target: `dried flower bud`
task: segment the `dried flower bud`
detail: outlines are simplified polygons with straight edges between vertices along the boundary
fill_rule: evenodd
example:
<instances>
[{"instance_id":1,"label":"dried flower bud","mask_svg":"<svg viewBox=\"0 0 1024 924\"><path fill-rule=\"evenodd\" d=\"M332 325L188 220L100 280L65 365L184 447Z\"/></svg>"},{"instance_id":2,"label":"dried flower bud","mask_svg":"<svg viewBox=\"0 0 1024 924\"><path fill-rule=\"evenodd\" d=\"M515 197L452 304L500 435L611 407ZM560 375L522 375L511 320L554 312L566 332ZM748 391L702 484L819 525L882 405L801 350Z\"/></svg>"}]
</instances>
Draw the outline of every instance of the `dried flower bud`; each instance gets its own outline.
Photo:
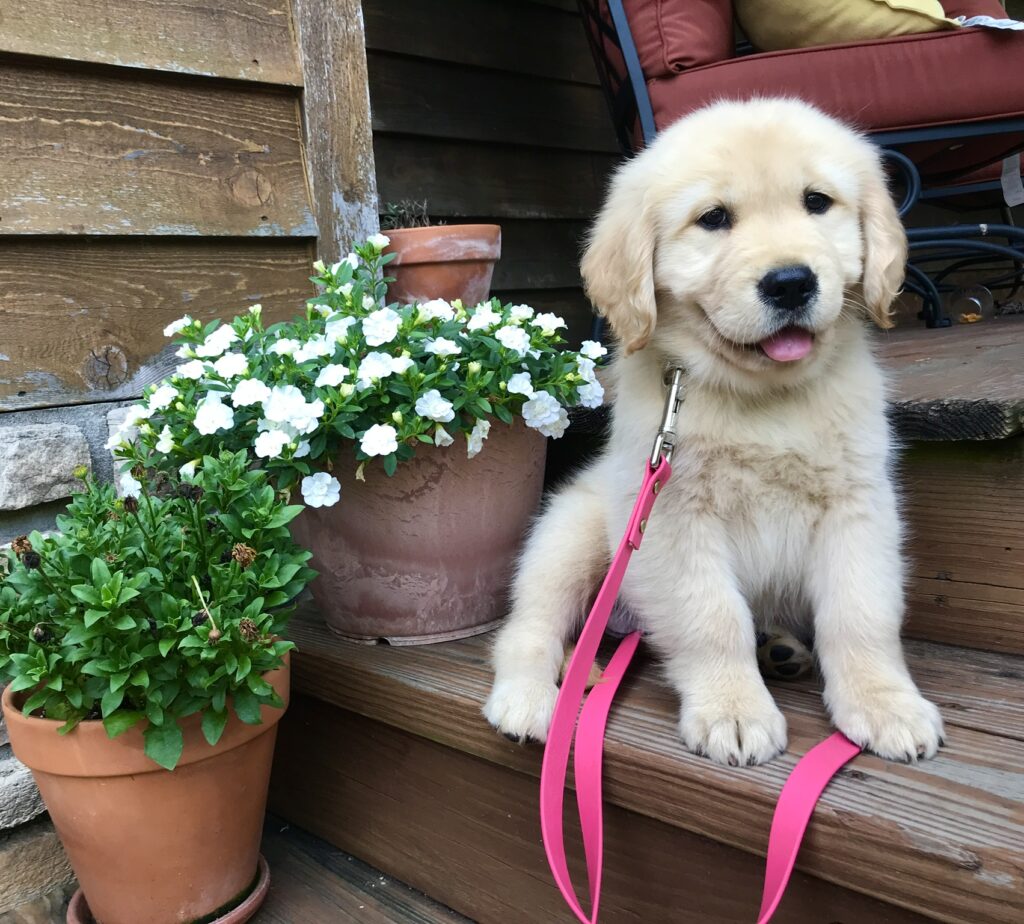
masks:
<instances>
[{"instance_id":1,"label":"dried flower bud","mask_svg":"<svg viewBox=\"0 0 1024 924\"><path fill-rule=\"evenodd\" d=\"M200 626L206 623L208 617L205 611L197 611L191 618L191 622L194 627Z\"/></svg>"},{"instance_id":2,"label":"dried flower bud","mask_svg":"<svg viewBox=\"0 0 1024 924\"><path fill-rule=\"evenodd\" d=\"M118 561L117 555L111 552L112 553L106 553L104 557L106 562L109 564L113 564Z\"/></svg>"},{"instance_id":3,"label":"dried flower bud","mask_svg":"<svg viewBox=\"0 0 1024 924\"><path fill-rule=\"evenodd\" d=\"M221 630L215 628L211 629L208 635L208 642L212 644L216 644L222 636Z\"/></svg>"},{"instance_id":4,"label":"dried flower bud","mask_svg":"<svg viewBox=\"0 0 1024 924\"><path fill-rule=\"evenodd\" d=\"M52 634L50 630L46 625L40 623L35 625L31 631L31 636L34 641L40 644L44 644L52 638Z\"/></svg>"},{"instance_id":5,"label":"dried flower bud","mask_svg":"<svg viewBox=\"0 0 1024 924\"><path fill-rule=\"evenodd\" d=\"M129 495L124 498L123 502L124 510L130 514L136 514L139 509L139 502L137 497Z\"/></svg>"},{"instance_id":6,"label":"dried flower bud","mask_svg":"<svg viewBox=\"0 0 1024 924\"><path fill-rule=\"evenodd\" d=\"M200 486L189 483L183 483L178 486L178 496L193 502L198 502L204 496L204 489Z\"/></svg>"},{"instance_id":7,"label":"dried flower bud","mask_svg":"<svg viewBox=\"0 0 1024 924\"><path fill-rule=\"evenodd\" d=\"M73 473L74 479L83 480L89 475L89 468L85 465L79 465L74 468Z\"/></svg>"},{"instance_id":8,"label":"dried flower bud","mask_svg":"<svg viewBox=\"0 0 1024 924\"><path fill-rule=\"evenodd\" d=\"M145 477L146 473L144 466L140 463L136 463L130 470L131 476L140 481Z\"/></svg>"},{"instance_id":9,"label":"dried flower bud","mask_svg":"<svg viewBox=\"0 0 1024 924\"><path fill-rule=\"evenodd\" d=\"M33 550L22 553L21 560L24 566L29 569L37 569L41 567L41 556Z\"/></svg>"},{"instance_id":10,"label":"dried flower bud","mask_svg":"<svg viewBox=\"0 0 1024 924\"><path fill-rule=\"evenodd\" d=\"M231 551L231 556L240 566L244 571L255 561L257 554L256 550L245 544L239 543L234 545Z\"/></svg>"},{"instance_id":11,"label":"dried flower bud","mask_svg":"<svg viewBox=\"0 0 1024 924\"><path fill-rule=\"evenodd\" d=\"M232 559L232 553L230 549L226 549L222 552L219 560L221 564L228 564Z\"/></svg>"},{"instance_id":12,"label":"dried flower bud","mask_svg":"<svg viewBox=\"0 0 1024 924\"><path fill-rule=\"evenodd\" d=\"M260 633L258 627L252 619L247 617L240 620L238 627L241 637L247 642L251 644L256 642L260 638Z\"/></svg>"},{"instance_id":13,"label":"dried flower bud","mask_svg":"<svg viewBox=\"0 0 1024 924\"><path fill-rule=\"evenodd\" d=\"M120 520L120 516L116 510L109 510L106 515L106 519L109 521L115 522Z\"/></svg>"},{"instance_id":14,"label":"dried flower bud","mask_svg":"<svg viewBox=\"0 0 1024 924\"><path fill-rule=\"evenodd\" d=\"M15 538L12 543L11 546L16 556L21 557L24 553L32 551L33 547L27 535L22 535Z\"/></svg>"},{"instance_id":15,"label":"dried flower bud","mask_svg":"<svg viewBox=\"0 0 1024 924\"><path fill-rule=\"evenodd\" d=\"M219 524L217 520L211 517L206 519L205 522L206 529L211 533L219 528Z\"/></svg>"},{"instance_id":16,"label":"dried flower bud","mask_svg":"<svg viewBox=\"0 0 1024 924\"><path fill-rule=\"evenodd\" d=\"M147 623L150 633L155 636L159 635L157 624L155 619L151 616L147 618Z\"/></svg>"}]
</instances>

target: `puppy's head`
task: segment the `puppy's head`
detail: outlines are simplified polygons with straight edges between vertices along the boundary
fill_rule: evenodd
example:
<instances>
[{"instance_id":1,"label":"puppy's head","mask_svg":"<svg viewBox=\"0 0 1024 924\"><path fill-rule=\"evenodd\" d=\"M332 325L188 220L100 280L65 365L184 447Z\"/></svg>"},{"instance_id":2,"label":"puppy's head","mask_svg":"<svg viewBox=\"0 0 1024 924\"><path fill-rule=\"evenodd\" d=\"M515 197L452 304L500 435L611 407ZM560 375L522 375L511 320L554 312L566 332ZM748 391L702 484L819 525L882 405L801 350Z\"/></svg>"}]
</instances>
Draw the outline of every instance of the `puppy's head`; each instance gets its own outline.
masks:
<instances>
[{"instance_id":1,"label":"puppy's head","mask_svg":"<svg viewBox=\"0 0 1024 924\"><path fill-rule=\"evenodd\" d=\"M699 377L746 390L798 383L824 367L841 339L836 331L865 312L881 327L890 327L889 309L903 279L906 237L886 187L878 151L849 128L798 100L767 100L712 105L678 122L618 172L592 232L581 268L589 297L609 321L627 356L655 340L658 350Z\"/></svg>"}]
</instances>

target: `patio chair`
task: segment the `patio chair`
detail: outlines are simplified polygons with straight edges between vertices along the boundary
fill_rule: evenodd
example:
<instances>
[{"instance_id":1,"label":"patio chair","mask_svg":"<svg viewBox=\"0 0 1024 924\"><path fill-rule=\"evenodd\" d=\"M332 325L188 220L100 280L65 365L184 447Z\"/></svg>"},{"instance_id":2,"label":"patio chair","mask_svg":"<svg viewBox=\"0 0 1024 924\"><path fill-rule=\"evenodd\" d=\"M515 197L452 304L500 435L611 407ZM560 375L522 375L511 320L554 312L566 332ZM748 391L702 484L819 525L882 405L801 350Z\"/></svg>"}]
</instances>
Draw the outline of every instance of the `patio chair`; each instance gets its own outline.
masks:
<instances>
[{"instance_id":1,"label":"patio chair","mask_svg":"<svg viewBox=\"0 0 1024 924\"><path fill-rule=\"evenodd\" d=\"M641 2L637 0L578 0L622 150L629 155L651 141L659 130L712 100L772 94L798 96L863 129L881 146L902 189L900 214L905 216L917 202L999 189L999 163L1024 147L1024 33L972 28L757 54L747 43L722 42L722 26L731 31L731 0ZM953 270L1003 259L1012 267L988 284L1017 291L1024 274L1024 230L1014 226L1008 207L1003 209L1004 223L907 228L910 248L906 287L923 299L921 317L928 327L946 327L952 322L943 313L942 294L955 286L947 280ZM997 0L942 0L948 16L1006 15ZM709 41L694 17L710 17L719 34L717 41Z\"/></svg>"}]
</instances>

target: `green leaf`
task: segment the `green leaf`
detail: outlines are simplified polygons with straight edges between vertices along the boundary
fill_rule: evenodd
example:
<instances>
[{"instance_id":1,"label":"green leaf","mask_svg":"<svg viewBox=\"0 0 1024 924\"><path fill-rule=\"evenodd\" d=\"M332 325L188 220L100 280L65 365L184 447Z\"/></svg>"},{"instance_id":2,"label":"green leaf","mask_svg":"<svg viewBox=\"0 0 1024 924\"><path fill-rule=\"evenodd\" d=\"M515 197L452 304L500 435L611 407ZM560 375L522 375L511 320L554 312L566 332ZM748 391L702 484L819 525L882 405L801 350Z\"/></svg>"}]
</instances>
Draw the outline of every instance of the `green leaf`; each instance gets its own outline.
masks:
<instances>
[{"instance_id":1,"label":"green leaf","mask_svg":"<svg viewBox=\"0 0 1024 924\"><path fill-rule=\"evenodd\" d=\"M132 685L143 687L148 687L149 683L149 675L145 668L138 668L131 676L130 681Z\"/></svg>"},{"instance_id":2,"label":"green leaf","mask_svg":"<svg viewBox=\"0 0 1024 924\"><path fill-rule=\"evenodd\" d=\"M223 709L217 710L210 708L204 712L202 720L202 727L203 733L208 743L212 746L218 743L226 725L228 717L227 711Z\"/></svg>"},{"instance_id":3,"label":"green leaf","mask_svg":"<svg viewBox=\"0 0 1024 924\"><path fill-rule=\"evenodd\" d=\"M503 422L507 424L512 424L514 419L512 414L508 409L508 408L502 405L496 405L494 408L495 415Z\"/></svg>"},{"instance_id":4,"label":"green leaf","mask_svg":"<svg viewBox=\"0 0 1024 924\"><path fill-rule=\"evenodd\" d=\"M36 686L38 682L36 679L27 675L22 675L17 677L11 682L10 687L12 692L19 692Z\"/></svg>"},{"instance_id":5,"label":"green leaf","mask_svg":"<svg viewBox=\"0 0 1024 924\"><path fill-rule=\"evenodd\" d=\"M158 646L161 656L166 658L168 654L175 645L178 640L175 638L164 638L159 641Z\"/></svg>"},{"instance_id":6,"label":"green leaf","mask_svg":"<svg viewBox=\"0 0 1024 924\"><path fill-rule=\"evenodd\" d=\"M114 691L122 689L128 681L129 677L129 671L121 671L113 674L110 679L110 689Z\"/></svg>"},{"instance_id":7,"label":"green leaf","mask_svg":"<svg viewBox=\"0 0 1024 924\"><path fill-rule=\"evenodd\" d=\"M236 680L240 682L249 675L252 667L250 658L246 655L239 656L237 669L235 674Z\"/></svg>"},{"instance_id":8,"label":"green leaf","mask_svg":"<svg viewBox=\"0 0 1024 924\"><path fill-rule=\"evenodd\" d=\"M138 723L143 717L143 713L137 711L123 710L114 713L104 718L103 723L104 727L109 738L113 739Z\"/></svg>"},{"instance_id":9,"label":"green leaf","mask_svg":"<svg viewBox=\"0 0 1024 924\"><path fill-rule=\"evenodd\" d=\"M389 477L394 475L397 468L397 458L394 453L392 453L384 457L383 464L385 472Z\"/></svg>"},{"instance_id":10,"label":"green leaf","mask_svg":"<svg viewBox=\"0 0 1024 924\"><path fill-rule=\"evenodd\" d=\"M113 628L123 631L135 630L136 624L135 620L132 616L125 614L112 621L110 624Z\"/></svg>"},{"instance_id":11,"label":"green leaf","mask_svg":"<svg viewBox=\"0 0 1024 924\"><path fill-rule=\"evenodd\" d=\"M97 588L106 584L111 581L111 573L105 561L101 558L96 557L92 561L90 571L93 584Z\"/></svg>"},{"instance_id":12,"label":"green leaf","mask_svg":"<svg viewBox=\"0 0 1024 924\"><path fill-rule=\"evenodd\" d=\"M163 723L164 719L164 711L160 704L151 699L146 703L146 715L150 722L158 725Z\"/></svg>"},{"instance_id":13,"label":"green leaf","mask_svg":"<svg viewBox=\"0 0 1024 924\"><path fill-rule=\"evenodd\" d=\"M23 714L28 715L32 713L38 709L46 702L50 695L50 691L45 689L36 693L27 699L22 709Z\"/></svg>"},{"instance_id":14,"label":"green leaf","mask_svg":"<svg viewBox=\"0 0 1024 924\"><path fill-rule=\"evenodd\" d=\"M270 694L274 688L257 673L251 673L246 677L246 682L250 690L258 696L265 696Z\"/></svg>"},{"instance_id":15,"label":"green leaf","mask_svg":"<svg viewBox=\"0 0 1024 924\"><path fill-rule=\"evenodd\" d=\"M95 630L91 627L87 627L83 625L74 625L65 635L63 639L63 644L67 646L75 646L80 645L96 637L100 634L100 630Z\"/></svg>"},{"instance_id":16,"label":"green leaf","mask_svg":"<svg viewBox=\"0 0 1024 924\"><path fill-rule=\"evenodd\" d=\"M101 700L101 714L104 719L120 708L124 698L124 690L122 688L117 690L109 690L103 696Z\"/></svg>"},{"instance_id":17,"label":"green leaf","mask_svg":"<svg viewBox=\"0 0 1024 924\"><path fill-rule=\"evenodd\" d=\"M239 719L246 724L255 725L261 723L261 714L260 703L254 694L245 686L235 691L233 697L233 704L234 710Z\"/></svg>"},{"instance_id":18,"label":"green leaf","mask_svg":"<svg viewBox=\"0 0 1024 924\"><path fill-rule=\"evenodd\" d=\"M90 585L82 584L80 585L75 585L70 588L72 594L78 599L88 604L95 606L100 605L101 600L99 592Z\"/></svg>"},{"instance_id":19,"label":"green leaf","mask_svg":"<svg viewBox=\"0 0 1024 924\"><path fill-rule=\"evenodd\" d=\"M266 525L266 528L275 528L285 525L293 520L305 509L303 505L288 505L277 511L270 519Z\"/></svg>"},{"instance_id":20,"label":"green leaf","mask_svg":"<svg viewBox=\"0 0 1024 924\"><path fill-rule=\"evenodd\" d=\"M84 617L84 623L86 628L90 628L109 614L106 610L86 609Z\"/></svg>"},{"instance_id":21,"label":"green leaf","mask_svg":"<svg viewBox=\"0 0 1024 924\"><path fill-rule=\"evenodd\" d=\"M145 748L145 755L167 770L174 770L181 756L184 744L182 733L175 720L159 725L150 724L144 732Z\"/></svg>"}]
</instances>

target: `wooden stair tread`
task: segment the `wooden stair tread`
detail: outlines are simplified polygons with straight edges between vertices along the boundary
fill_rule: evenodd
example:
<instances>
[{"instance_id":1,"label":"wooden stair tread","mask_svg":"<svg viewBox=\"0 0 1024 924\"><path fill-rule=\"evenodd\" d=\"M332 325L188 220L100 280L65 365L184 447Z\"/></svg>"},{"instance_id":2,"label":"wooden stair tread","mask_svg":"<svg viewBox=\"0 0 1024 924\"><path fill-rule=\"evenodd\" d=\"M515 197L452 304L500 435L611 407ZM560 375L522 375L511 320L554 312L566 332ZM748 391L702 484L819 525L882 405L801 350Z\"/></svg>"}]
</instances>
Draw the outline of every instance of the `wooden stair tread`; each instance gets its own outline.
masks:
<instances>
[{"instance_id":1,"label":"wooden stair tread","mask_svg":"<svg viewBox=\"0 0 1024 924\"><path fill-rule=\"evenodd\" d=\"M261 849L271 868L271 886L265 903L251 920L253 924L407 924L473 924L468 919L321 840L272 816L268 816Z\"/></svg>"},{"instance_id":2,"label":"wooden stair tread","mask_svg":"<svg viewBox=\"0 0 1024 924\"><path fill-rule=\"evenodd\" d=\"M1024 910L1024 710L1019 679L1024 673L1024 659L911 641L907 646L912 669L943 709L950 739L938 758L915 766L892 765L870 755L858 757L825 792L798 866L815 876L943 920L1017 921ZM773 691L790 724L790 746L787 754L761 768L723 768L684 752L676 734L676 699L651 670L640 669L626 683L609 725L606 755L606 799L618 806L763 856L775 798L798 757L830 732L815 684L775 685ZM363 647L337 640L310 611L293 622L293 635L299 646L294 663L296 689L310 696L523 773L539 775L540 748L515 746L493 732L479 715L490 681L487 638L414 648Z\"/></svg>"}]
</instances>

